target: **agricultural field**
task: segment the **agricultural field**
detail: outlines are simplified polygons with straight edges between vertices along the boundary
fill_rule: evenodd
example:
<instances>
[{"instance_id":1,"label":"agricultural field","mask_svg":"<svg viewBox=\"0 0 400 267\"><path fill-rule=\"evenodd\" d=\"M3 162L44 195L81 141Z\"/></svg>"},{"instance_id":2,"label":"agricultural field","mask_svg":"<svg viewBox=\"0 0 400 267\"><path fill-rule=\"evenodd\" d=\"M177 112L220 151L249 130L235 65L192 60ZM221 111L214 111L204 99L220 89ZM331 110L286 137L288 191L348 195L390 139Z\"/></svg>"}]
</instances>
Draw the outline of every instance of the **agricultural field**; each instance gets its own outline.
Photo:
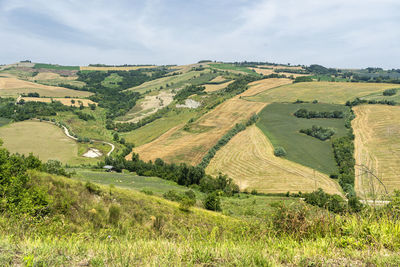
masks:
<instances>
[{"instance_id":1,"label":"agricultural field","mask_svg":"<svg viewBox=\"0 0 400 267\"><path fill-rule=\"evenodd\" d=\"M147 144L134 148L134 152L139 154L143 160L154 160L157 158L161 158L168 162L184 162L192 164L198 164L209 149L227 132L237 123L247 121L250 116L260 111L265 105L264 103L256 103L242 100L236 97L226 101L204 115L195 122L190 125L189 129L184 130L181 126L174 127L155 140Z\"/></svg>"},{"instance_id":2,"label":"agricultural field","mask_svg":"<svg viewBox=\"0 0 400 267\"><path fill-rule=\"evenodd\" d=\"M184 109L180 110L176 109L170 112L169 112L161 118L154 121L148 124L130 132L119 134L128 142L135 144L136 146L140 146L150 142L156 139L166 132L172 128L179 126L179 127L183 127L184 124L192 118L196 117L199 113L195 110L191 109Z\"/></svg>"},{"instance_id":3,"label":"agricultural field","mask_svg":"<svg viewBox=\"0 0 400 267\"><path fill-rule=\"evenodd\" d=\"M204 73L209 73L208 69L203 71L192 71L185 73L177 75L173 75L164 77L154 80L146 82L138 86L128 89L126 90L130 90L141 93L144 93L148 91L156 91L164 89L175 89L180 88L190 83L189 81L201 75L201 73L206 74Z\"/></svg>"},{"instance_id":4,"label":"agricultural field","mask_svg":"<svg viewBox=\"0 0 400 267\"><path fill-rule=\"evenodd\" d=\"M396 88L397 90L396 94L395 94L391 96L383 95L383 93L381 92L373 93L369 95L367 95L361 98L361 99L366 100L374 100L378 101L383 100L394 101L400 103L400 85Z\"/></svg>"},{"instance_id":5,"label":"agricultural field","mask_svg":"<svg viewBox=\"0 0 400 267\"><path fill-rule=\"evenodd\" d=\"M225 88L230 84L235 81L232 80L230 81L224 82L216 84L207 84L203 85L205 86L205 92L213 92L218 91Z\"/></svg>"},{"instance_id":6,"label":"agricultural field","mask_svg":"<svg viewBox=\"0 0 400 267\"><path fill-rule=\"evenodd\" d=\"M83 107L88 107L90 103L91 104L96 104L96 103L88 99L74 98L51 98L31 97L20 97L26 102L31 102L29 101L38 102L50 103L53 101L58 101L62 103L63 105L79 107L82 102Z\"/></svg>"},{"instance_id":7,"label":"agricultural field","mask_svg":"<svg viewBox=\"0 0 400 267\"><path fill-rule=\"evenodd\" d=\"M104 71L117 70L125 71L142 69L146 69L151 68L149 69L156 68L158 67L154 65L147 65L145 66L129 66L123 67L125 66L117 67L119 66L113 67L105 67L87 66L81 66L78 68L82 71Z\"/></svg>"},{"instance_id":8,"label":"agricultural field","mask_svg":"<svg viewBox=\"0 0 400 267\"><path fill-rule=\"evenodd\" d=\"M312 111L342 111L348 114L349 108L343 105L303 103L305 104L279 103L270 104L259 113L260 118L257 125L264 133L275 147L281 146L286 150L287 154L285 158L317 170L328 175L337 173L337 167L333 155L330 140L322 141L316 138L298 132L302 129L310 128L315 125L333 129L335 133L332 138L336 138L346 135L348 130L344 125L346 119L329 119L317 118L313 119L299 118L295 117L293 113L302 108Z\"/></svg>"},{"instance_id":9,"label":"agricultural field","mask_svg":"<svg viewBox=\"0 0 400 267\"><path fill-rule=\"evenodd\" d=\"M32 68L39 69L45 69L62 70L78 70L81 68L78 66L66 66L50 64L40 63L35 63L34 67Z\"/></svg>"},{"instance_id":10,"label":"agricultural field","mask_svg":"<svg viewBox=\"0 0 400 267\"><path fill-rule=\"evenodd\" d=\"M34 155L38 156L41 160L46 161L50 159L55 159L66 163L79 160L78 153L78 144L74 141L66 136L62 130L58 127L49 123L33 121L26 121L9 124L0 128L0 137L4 142L3 146L13 153L17 153L28 155L32 152Z\"/></svg>"},{"instance_id":11,"label":"agricultural field","mask_svg":"<svg viewBox=\"0 0 400 267\"><path fill-rule=\"evenodd\" d=\"M292 80L288 79L269 78L271 79L264 79L249 83L249 89L244 92L239 96L243 97L246 97L256 95L265 91L285 85L292 83Z\"/></svg>"},{"instance_id":12,"label":"agricultural field","mask_svg":"<svg viewBox=\"0 0 400 267\"><path fill-rule=\"evenodd\" d=\"M254 125L249 127L232 138L228 144L218 151L207 167L206 172L212 175L216 175L221 172L226 174L238 184L241 190L248 190L249 192L254 189L263 193L284 193L289 192L293 193L302 192L310 192L315 190L320 187L326 192L334 194L340 194L341 190L337 183L326 175L307 167L293 162L286 159L274 156L274 149L272 145L263 133L257 126Z\"/></svg>"},{"instance_id":13,"label":"agricultural field","mask_svg":"<svg viewBox=\"0 0 400 267\"><path fill-rule=\"evenodd\" d=\"M271 103L274 102L293 102L299 99L305 101L310 101L317 100L320 102L327 103L344 104L347 100L352 100L358 97L362 97L374 93L378 93L382 92L386 89L394 88L398 88L399 86L395 84L375 83L363 83L329 82L301 82L279 87L261 93L251 97L245 98L252 101Z\"/></svg>"},{"instance_id":14,"label":"agricultural field","mask_svg":"<svg viewBox=\"0 0 400 267\"><path fill-rule=\"evenodd\" d=\"M209 63L211 64L207 64L212 68L214 68L219 70L228 71L235 73L248 74L258 76L260 75L256 72L247 67L234 65L235 64L221 63Z\"/></svg>"},{"instance_id":15,"label":"agricultural field","mask_svg":"<svg viewBox=\"0 0 400 267\"><path fill-rule=\"evenodd\" d=\"M389 192L400 189L400 180L399 176L400 166L400 107L383 105L361 105L353 108L356 118L352 121L355 137L355 154L356 164L367 166L384 184ZM384 194L384 188L371 175L367 175L360 167L356 167L356 191L364 197L370 197L374 190L378 194Z\"/></svg>"},{"instance_id":16,"label":"agricultural field","mask_svg":"<svg viewBox=\"0 0 400 267\"><path fill-rule=\"evenodd\" d=\"M40 94L40 96L49 97L63 97L67 96L74 97L88 97L93 93L88 92L69 89L61 87L51 86L44 85L22 80L16 78L6 77L0 77L0 97L16 97L21 94L25 94L32 93L36 92Z\"/></svg>"},{"instance_id":17,"label":"agricultural field","mask_svg":"<svg viewBox=\"0 0 400 267\"><path fill-rule=\"evenodd\" d=\"M28 80L36 83L53 86L58 86L62 84L66 84L79 87L82 87L86 85L84 82L79 81L75 80L79 77L77 76L61 76L60 74L52 72L41 72L34 76L29 78Z\"/></svg>"},{"instance_id":18,"label":"agricultural field","mask_svg":"<svg viewBox=\"0 0 400 267\"><path fill-rule=\"evenodd\" d=\"M101 82L101 85L105 87L112 88L118 88L119 86L118 82L119 83L123 81L123 77L120 76L116 73L112 73Z\"/></svg>"},{"instance_id":19,"label":"agricultural field","mask_svg":"<svg viewBox=\"0 0 400 267\"><path fill-rule=\"evenodd\" d=\"M43 161L46 161L50 159L58 160L64 163L75 165L96 163L100 159L104 159L105 154L110 150L110 146L99 143L88 144L78 143L65 135L63 130L56 126L48 122L30 121L23 121L10 124L0 127L0 138L4 142L3 146L13 153L18 153L26 155L32 153ZM102 157L96 158L89 158L81 156L91 148L99 150L103 155Z\"/></svg>"}]
</instances>

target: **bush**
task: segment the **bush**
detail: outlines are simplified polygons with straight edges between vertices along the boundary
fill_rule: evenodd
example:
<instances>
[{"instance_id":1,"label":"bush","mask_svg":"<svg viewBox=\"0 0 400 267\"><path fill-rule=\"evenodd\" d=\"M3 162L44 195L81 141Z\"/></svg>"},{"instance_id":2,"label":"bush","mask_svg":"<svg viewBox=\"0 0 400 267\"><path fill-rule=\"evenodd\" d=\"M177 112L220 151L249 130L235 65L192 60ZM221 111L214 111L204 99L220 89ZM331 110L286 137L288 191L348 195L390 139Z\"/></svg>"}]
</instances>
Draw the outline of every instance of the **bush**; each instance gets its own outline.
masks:
<instances>
[{"instance_id":1,"label":"bush","mask_svg":"<svg viewBox=\"0 0 400 267\"><path fill-rule=\"evenodd\" d=\"M206 197L203 202L204 208L208 210L217 211L221 211L220 198L217 192L214 192L207 194Z\"/></svg>"},{"instance_id":2,"label":"bush","mask_svg":"<svg viewBox=\"0 0 400 267\"><path fill-rule=\"evenodd\" d=\"M180 210L188 212L190 209L190 207L194 206L196 202L196 200L195 199L191 199L185 196L185 197L182 198L179 202L179 206Z\"/></svg>"},{"instance_id":3,"label":"bush","mask_svg":"<svg viewBox=\"0 0 400 267\"><path fill-rule=\"evenodd\" d=\"M287 155L287 154L286 150L282 147L276 147L274 150L274 155L278 157L282 157Z\"/></svg>"},{"instance_id":4,"label":"bush","mask_svg":"<svg viewBox=\"0 0 400 267\"><path fill-rule=\"evenodd\" d=\"M109 211L109 222L114 225L117 225L119 221L120 217L120 212L121 214L120 207L114 204L110 206Z\"/></svg>"},{"instance_id":5,"label":"bush","mask_svg":"<svg viewBox=\"0 0 400 267\"><path fill-rule=\"evenodd\" d=\"M306 129L302 129L298 132L303 133L321 140L324 141L331 138L335 133L335 132L333 129L327 128L320 126L313 125L312 128Z\"/></svg>"},{"instance_id":6,"label":"bush","mask_svg":"<svg viewBox=\"0 0 400 267\"><path fill-rule=\"evenodd\" d=\"M383 96L392 96L396 94L398 89L388 89L383 92Z\"/></svg>"},{"instance_id":7,"label":"bush","mask_svg":"<svg viewBox=\"0 0 400 267\"><path fill-rule=\"evenodd\" d=\"M336 213L341 213L345 211L346 209L346 202L338 195L332 195L325 193L320 187L318 190L311 193L302 194L306 203L323 208Z\"/></svg>"},{"instance_id":8,"label":"bush","mask_svg":"<svg viewBox=\"0 0 400 267\"><path fill-rule=\"evenodd\" d=\"M85 186L89 193L99 195L101 195L101 190L99 186L94 184L90 182L86 182Z\"/></svg>"}]
</instances>

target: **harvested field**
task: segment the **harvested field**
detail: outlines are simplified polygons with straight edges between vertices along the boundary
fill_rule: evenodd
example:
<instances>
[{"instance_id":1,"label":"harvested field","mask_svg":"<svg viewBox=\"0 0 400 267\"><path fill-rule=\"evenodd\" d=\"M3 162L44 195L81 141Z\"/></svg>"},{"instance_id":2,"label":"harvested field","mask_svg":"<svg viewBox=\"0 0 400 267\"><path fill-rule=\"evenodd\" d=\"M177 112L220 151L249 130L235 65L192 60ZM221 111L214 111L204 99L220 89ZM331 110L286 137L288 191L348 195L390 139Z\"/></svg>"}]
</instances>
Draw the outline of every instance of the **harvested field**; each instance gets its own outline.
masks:
<instances>
[{"instance_id":1,"label":"harvested field","mask_svg":"<svg viewBox=\"0 0 400 267\"><path fill-rule=\"evenodd\" d=\"M207 84L203 85L205 86L205 92L212 92L220 90L225 88L230 84L234 82L234 80L230 81L228 81L224 83L216 84Z\"/></svg>"},{"instance_id":2,"label":"harvested field","mask_svg":"<svg viewBox=\"0 0 400 267\"><path fill-rule=\"evenodd\" d=\"M33 101L36 102L52 103L52 100L61 102L63 105L79 107L81 102L84 105L82 106L88 107L90 103L91 104L96 104L96 103L88 99L70 98L49 98L31 97L21 97L21 99L23 99L27 102ZM76 103L72 104L71 100L74 100L75 102Z\"/></svg>"},{"instance_id":3,"label":"harvested field","mask_svg":"<svg viewBox=\"0 0 400 267\"><path fill-rule=\"evenodd\" d=\"M240 96L245 97L252 96L263 92L270 89L278 87L284 85L292 83L292 80L288 79L284 79L272 78L270 79L265 79L256 81L249 84L250 88L241 94Z\"/></svg>"},{"instance_id":4,"label":"harvested field","mask_svg":"<svg viewBox=\"0 0 400 267\"><path fill-rule=\"evenodd\" d=\"M136 66L118 67L104 67L86 66L82 66L81 65L80 70L91 71L100 71L119 70L125 71L141 69L153 68L157 68L157 66L153 65L149 66Z\"/></svg>"},{"instance_id":5,"label":"harvested field","mask_svg":"<svg viewBox=\"0 0 400 267\"><path fill-rule=\"evenodd\" d=\"M389 192L400 189L400 142L400 107L396 106L378 105L361 105L353 108L356 116L352 123L355 135L355 154L356 164L360 165L362 164L368 166L382 181ZM363 176L360 168L356 168L356 181L355 186L356 190L362 196L369 195L372 191L371 180L375 182L373 183L375 190L379 193L383 193L383 187L378 184L377 180L369 177L365 173Z\"/></svg>"},{"instance_id":6,"label":"harvested field","mask_svg":"<svg viewBox=\"0 0 400 267\"><path fill-rule=\"evenodd\" d=\"M279 157L275 157L273 153L273 147L260 129L254 125L249 127L244 131L239 133L231 139L229 143L216 153L216 154L205 171L212 175L216 175L220 172L226 174L236 182L242 190L246 189L250 190L255 189L260 192L267 193L306 192L310 192L315 190L320 187L326 192L333 194L341 194L338 184L331 179L326 175L304 166Z\"/></svg>"},{"instance_id":7,"label":"harvested field","mask_svg":"<svg viewBox=\"0 0 400 267\"><path fill-rule=\"evenodd\" d=\"M154 160L157 158L161 158L168 162L184 162L192 164L199 164L202 158L213 145L228 131L237 123L247 120L251 115L258 112L266 105L263 103L256 103L243 100L236 97L221 104L211 111L204 115L189 127L187 131L183 130L183 125L179 125L171 129L152 142L135 148L133 152L138 153L143 160ZM128 154L127 159L132 158Z\"/></svg>"},{"instance_id":8,"label":"harvested field","mask_svg":"<svg viewBox=\"0 0 400 267\"><path fill-rule=\"evenodd\" d=\"M301 83L296 83L275 88L260 93L251 97L245 98L253 101L270 103L275 102L293 102L299 99L305 101L309 101L318 100L319 102L328 103L344 104L346 101L355 99L357 97L362 97L375 92L382 92L386 89L400 87L396 84L372 83L361 83L339 82L303 82Z\"/></svg>"},{"instance_id":9,"label":"harvested field","mask_svg":"<svg viewBox=\"0 0 400 267\"><path fill-rule=\"evenodd\" d=\"M20 80L16 78L6 77L0 77L0 96L8 96L15 97L21 94L24 94L36 92L42 96L51 97L63 97L67 96L76 97L86 97L91 95L92 93L88 92L69 89L61 87L43 85L27 81Z\"/></svg>"}]
</instances>

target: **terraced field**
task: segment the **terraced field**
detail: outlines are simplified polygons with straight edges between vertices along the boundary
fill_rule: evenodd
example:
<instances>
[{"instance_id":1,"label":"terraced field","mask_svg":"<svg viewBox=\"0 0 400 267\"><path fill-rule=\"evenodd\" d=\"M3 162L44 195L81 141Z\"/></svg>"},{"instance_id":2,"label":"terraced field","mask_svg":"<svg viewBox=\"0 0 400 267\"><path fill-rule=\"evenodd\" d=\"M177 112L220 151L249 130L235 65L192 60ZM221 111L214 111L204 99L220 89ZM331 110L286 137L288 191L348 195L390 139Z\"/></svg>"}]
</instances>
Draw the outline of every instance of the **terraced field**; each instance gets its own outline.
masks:
<instances>
[{"instance_id":1,"label":"terraced field","mask_svg":"<svg viewBox=\"0 0 400 267\"><path fill-rule=\"evenodd\" d=\"M400 86L395 84L375 83L358 83L336 82L306 82L302 83L297 83L279 87L258 94L252 97L245 98L252 101L271 103L274 102L293 102L299 99L305 101L309 101L318 100L319 102L328 103L344 104L347 100L352 100L357 97L362 97L371 94L371 93L382 92L386 89L399 87Z\"/></svg>"},{"instance_id":2,"label":"terraced field","mask_svg":"<svg viewBox=\"0 0 400 267\"><path fill-rule=\"evenodd\" d=\"M251 190L255 189L260 192L269 193L283 193L288 191L293 192L309 192L321 187L326 192L340 194L339 186L331 179L326 175L309 168L282 158L273 156L273 147L260 129L254 125L241 132L231 139L229 143L216 153L206 170L208 174L216 175L220 172L227 174L230 177L239 185L242 190L247 189Z\"/></svg>"},{"instance_id":3,"label":"terraced field","mask_svg":"<svg viewBox=\"0 0 400 267\"><path fill-rule=\"evenodd\" d=\"M3 96L15 97L21 94L24 94L36 92L42 96L51 97L63 97L67 96L74 97L86 97L91 95L92 93L88 92L69 89L61 87L43 85L10 77L0 77L0 96L5 97Z\"/></svg>"},{"instance_id":4,"label":"terraced field","mask_svg":"<svg viewBox=\"0 0 400 267\"><path fill-rule=\"evenodd\" d=\"M389 192L400 188L400 142L400 107L396 106L378 105L361 105L353 108L356 116L352 123L355 135L355 158L358 165L362 164L368 166L383 182ZM371 181L373 181L373 185L376 191L383 194L384 190L379 184L376 179L372 179L362 172L360 168L356 168L356 191L363 196L370 194L372 190Z\"/></svg>"},{"instance_id":5,"label":"terraced field","mask_svg":"<svg viewBox=\"0 0 400 267\"><path fill-rule=\"evenodd\" d=\"M134 152L139 153L142 159L146 160L154 160L157 158L161 158L168 162L184 162L192 164L198 164L209 149L228 131L237 123L245 121L253 114L258 112L266 105L263 103L255 103L239 99L238 96L221 104L214 109L203 116L189 128L186 132L181 125L173 128L152 142L135 148ZM132 156L128 155L128 159Z\"/></svg>"}]
</instances>

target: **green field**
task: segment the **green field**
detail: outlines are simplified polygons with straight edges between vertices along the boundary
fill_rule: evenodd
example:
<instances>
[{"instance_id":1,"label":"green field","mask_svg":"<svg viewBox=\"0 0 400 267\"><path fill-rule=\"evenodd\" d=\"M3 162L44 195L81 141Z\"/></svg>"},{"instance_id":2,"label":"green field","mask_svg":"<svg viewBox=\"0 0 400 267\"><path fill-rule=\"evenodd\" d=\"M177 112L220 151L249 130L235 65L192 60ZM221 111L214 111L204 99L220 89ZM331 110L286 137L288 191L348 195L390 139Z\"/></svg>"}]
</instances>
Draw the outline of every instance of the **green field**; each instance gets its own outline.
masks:
<instances>
[{"instance_id":1,"label":"green field","mask_svg":"<svg viewBox=\"0 0 400 267\"><path fill-rule=\"evenodd\" d=\"M164 89L175 89L180 88L189 83L191 83L191 80L200 77L201 74L206 75L204 74L209 73L209 70L206 70L202 71L192 71L185 73L177 75L173 75L146 82L138 86L128 89L126 90L130 90L141 93L146 93L144 92L149 91L160 90L160 86ZM212 79L211 77L210 80Z\"/></svg>"},{"instance_id":2,"label":"green field","mask_svg":"<svg viewBox=\"0 0 400 267\"><path fill-rule=\"evenodd\" d=\"M78 66L67 66L57 65L41 63L36 63L34 67L36 69L44 68L45 69L63 70L80 70L80 67Z\"/></svg>"},{"instance_id":3,"label":"green field","mask_svg":"<svg viewBox=\"0 0 400 267\"><path fill-rule=\"evenodd\" d=\"M196 110L186 109L174 111L169 112L161 118L154 121L133 131L125 133L121 133L120 136L125 138L127 142L135 144L135 146L139 146L148 143L152 141L166 132L170 129L178 125L186 123L190 119L197 116L198 112Z\"/></svg>"},{"instance_id":4,"label":"green field","mask_svg":"<svg viewBox=\"0 0 400 267\"><path fill-rule=\"evenodd\" d=\"M67 137L62 130L58 127L49 123L36 121L23 121L6 125L0 128L0 138L4 142L3 146L13 153L18 153L26 155L32 153L43 161L46 161L50 159L58 160L64 163L75 165L95 163L102 158L90 158L82 157L81 155L87 152L89 148L97 148L104 154L110 150L110 146L98 143L90 144L80 144Z\"/></svg>"},{"instance_id":5,"label":"green field","mask_svg":"<svg viewBox=\"0 0 400 267\"><path fill-rule=\"evenodd\" d=\"M256 76L261 76L247 67L237 66L233 64L221 63L213 63L208 65L212 67L221 70L227 70L244 72L245 73Z\"/></svg>"},{"instance_id":6,"label":"green field","mask_svg":"<svg viewBox=\"0 0 400 267\"><path fill-rule=\"evenodd\" d=\"M296 83L282 86L268 90L254 96L245 98L252 101L272 103L275 102L292 102L298 99L305 101L311 101L316 99L320 102L327 103L344 104L346 101L355 99L357 97L362 97L373 93L382 92L386 89L399 87L400 86L395 84L375 83L361 83L339 82L305 82L301 83Z\"/></svg>"},{"instance_id":7,"label":"green field","mask_svg":"<svg viewBox=\"0 0 400 267\"><path fill-rule=\"evenodd\" d=\"M299 129L311 128L313 125L322 126L326 128L333 128L336 132L332 138L342 137L348 132L344 125L346 119L312 119L298 118L291 114L301 108L305 108L311 111L333 111L337 110L349 112L348 108L342 105L322 104L315 104L307 103L303 104L273 103L264 108L259 114L260 118L257 125L270 140L274 147L281 146L288 152L285 158L320 171L329 175L337 172L336 163L333 156L330 140L322 141L316 138L299 133Z\"/></svg>"}]
</instances>

